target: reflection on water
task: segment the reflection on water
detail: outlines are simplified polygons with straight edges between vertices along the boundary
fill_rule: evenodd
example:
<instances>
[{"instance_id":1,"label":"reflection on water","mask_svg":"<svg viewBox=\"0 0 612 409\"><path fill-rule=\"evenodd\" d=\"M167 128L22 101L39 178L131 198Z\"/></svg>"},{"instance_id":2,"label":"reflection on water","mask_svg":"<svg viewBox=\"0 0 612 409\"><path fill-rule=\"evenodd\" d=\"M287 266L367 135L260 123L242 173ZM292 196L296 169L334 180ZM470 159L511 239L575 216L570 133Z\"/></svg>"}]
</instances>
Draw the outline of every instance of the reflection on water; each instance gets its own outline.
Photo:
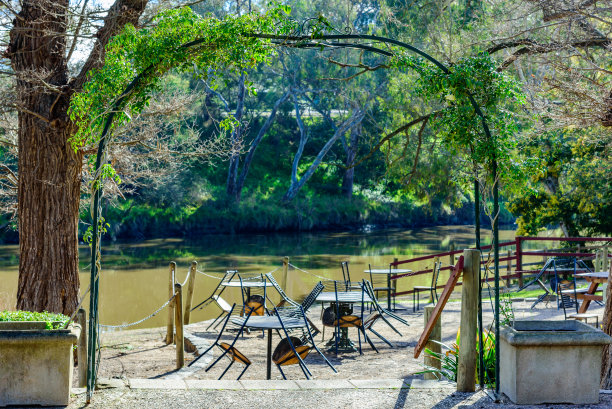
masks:
<instances>
[{"instance_id":1,"label":"reflection on water","mask_svg":"<svg viewBox=\"0 0 612 409\"><path fill-rule=\"evenodd\" d=\"M168 267L170 260L178 263L177 279L183 283L192 260L198 261L200 270L214 275L229 268L236 268L241 272L264 273L278 269L275 275L280 283L284 282L280 269L282 256L289 256L291 264L316 275L341 279L340 262L346 260L350 262L351 279L355 281L366 277L364 271L369 266L385 266L395 258L400 260L446 250L454 243L456 250L474 245L473 229L469 226L442 226L410 230L392 229L362 232L345 232L219 235L205 236L198 240L160 239L137 242L103 243L102 274L100 284L100 319L102 324L118 324L136 321L153 312L168 299ZM0 310L14 307L17 284L18 245L0 246ZM288 295L300 299L319 280L314 276L291 268L288 275ZM201 274L197 274L193 306L208 296L219 281ZM83 246L80 251L82 292L89 286L89 247ZM430 278L427 275L399 280L399 291L406 290L415 285L428 285ZM192 321L208 319L219 313L212 305L204 310L197 310L192 313ZM165 311L143 323L139 327L163 326L167 315ZM222 294L229 302L239 302L239 289L230 288ZM514 239L514 230L501 230L500 241ZM489 232L482 230L483 245L490 243ZM427 262L410 264L411 269L426 267ZM440 282L445 282L448 273L441 275ZM87 308L88 296L84 304Z\"/></svg>"}]
</instances>

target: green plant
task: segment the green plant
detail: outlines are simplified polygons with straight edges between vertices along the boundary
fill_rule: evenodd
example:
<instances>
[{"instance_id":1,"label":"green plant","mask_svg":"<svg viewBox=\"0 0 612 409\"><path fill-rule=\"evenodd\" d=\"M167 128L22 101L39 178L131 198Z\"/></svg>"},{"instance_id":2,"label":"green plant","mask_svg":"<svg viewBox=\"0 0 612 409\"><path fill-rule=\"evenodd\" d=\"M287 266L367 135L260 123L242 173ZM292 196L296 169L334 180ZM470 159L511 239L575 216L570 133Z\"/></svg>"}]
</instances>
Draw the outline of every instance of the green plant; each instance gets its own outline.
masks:
<instances>
[{"instance_id":1,"label":"green plant","mask_svg":"<svg viewBox=\"0 0 612 409\"><path fill-rule=\"evenodd\" d=\"M68 316L62 314L52 313L45 311L41 312L19 311L0 311L0 322L37 321L42 321L46 323L46 329L57 329L63 326L69 318Z\"/></svg>"}]
</instances>

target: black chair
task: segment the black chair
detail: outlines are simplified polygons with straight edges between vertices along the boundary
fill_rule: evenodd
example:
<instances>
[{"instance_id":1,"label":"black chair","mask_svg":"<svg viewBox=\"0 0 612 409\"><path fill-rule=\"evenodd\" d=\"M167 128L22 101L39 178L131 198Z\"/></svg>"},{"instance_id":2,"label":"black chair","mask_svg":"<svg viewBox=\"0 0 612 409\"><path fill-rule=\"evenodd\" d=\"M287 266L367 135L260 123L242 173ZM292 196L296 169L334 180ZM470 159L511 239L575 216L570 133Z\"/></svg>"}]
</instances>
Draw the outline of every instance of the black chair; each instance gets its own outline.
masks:
<instances>
[{"instance_id":1,"label":"black chair","mask_svg":"<svg viewBox=\"0 0 612 409\"><path fill-rule=\"evenodd\" d=\"M220 280L216 287L213 290L210 296L209 296L190 310L193 311L198 308L201 309L205 307L215 300L215 295L220 297L220 295L224 292L227 287L221 285L223 283L231 281L234 276L238 273L238 270L227 270L224 275Z\"/></svg>"},{"instance_id":2,"label":"black chair","mask_svg":"<svg viewBox=\"0 0 612 409\"><path fill-rule=\"evenodd\" d=\"M217 346L222 352L222 354L204 370L207 372L219 362L224 356L228 356L230 363L222 373L218 379L222 379L223 377L235 362L239 362L245 365L245 367L239 375L237 379L241 378L251 364L251 361L234 346L240 336L243 334L246 323L252 314L254 310L250 310L246 317L238 328L238 331L235 337L231 343L220 342L221 338L228 326L228 324L233 315L236 310L236 304L233 304L230 311L223 322L223 325L216 338L209 348L208 348L192 361L188 366L191 366L209 352L213 347Z\"/></svg>"},{"instance_id":3,"label":"black chair","mask_svg":"<svg viewBox=\"0 0 612 409\"><path fill-rule=\"evenodd\" d=\"M364 279L363 284L364 290L368 296L372 299L372 306L381 316L380 318L395 332L399 335L402 336L401 332L394 327L386 317L390 317L403 324L409 327L409 324L406 320L395 313L384 308L376 298L374 292L373 287L370 282Z\"/></svg>"},{"instance_id":4,"label":"black chair","mask_svg":"<svg viewBox=\"0 0 612 409\"><path fill-rule=\"evenodd\" d=\"M366 309L365 302L365 292L360 285L361 293L361 298L360 302L361 310L359 315L353 314L353 308L347 308L349 303L344 303L338 299L338 281L332 281L335 295L335 302L327 310L328 314L323 313L323 326L334 327L334 347L336 355L338 354L339 345L339 341L342 336L341 329L355 328L357 329L359 344L359 353L363 355L361 344L361 336L363 335L365 341L369 343L373 350L379 353L376 347L367 335L364 324L365 320L364 313Z\"/></svg>"},{"instance_id":5,"label":"black chair","mask_svg":"<svg viewBox=\"0 0 612 409\"><path fill-rule=\"evenodd\" d=\"M268 313L266 302L267 295L266 292L267 291L266 280L262 274L258 274L245 277L241 274L237 274L240 282L243 305L243 315L250 313L252 311L253 315L258 316L262 316ZM247 282L253 282L262 283L262 287L249 287Z\"/></svg>"},{"instance_id":6,"label":"black chair","mask_svg":"<svg viewBox=\"0 0 612 409\"><path fill-rule=\"evenodd\" d=\"M595 318L595 327L599 329L598 321L599 315L595 313L579 313L578 310L579 309L578 305L576 288L575 280L564 280L557 283L557 293L560 305L563 308L565 320L569 319L582 320L588 323L588 319ZM575 313L568 313L567 309L571 308L575 308Z\"/></svg>"},{"instance_id":7,"label":"black chair","mask_svg":"<svg viewBox=\"0 0 612 409\"><path fill-rule=\"evenodd\" d=\"M343 291L361 290L361 288L359 284L358 283L354 283L351 281L349 269L349 262L347 261L343 261L342 263L341 261L341 265L345 286L345 290Z\"/></svg>"},{"instance_id":8,"label":"black chair","mask_svg":"<svg viewBox=\"0 0 612 409\"><path fill-rule=\"evenodd\" d=\"M437 303L437 291L436 287L442 262L434 262L431 284L430 286L413 286L413 312L418 311L420 306L420 292L429 292L431 297L432 302Z\"/></svg>"},{"instance_id":9,"label":"black chair","mask_svg":"<svg viewBox=\"0 0 612 409\"><path fill-rule=\"evenodd\" d=\"M222 311L220 315L216 317L206 329L208 331L211 327L215 330L222 321L219 320L225 315L231 314L232 310L232 306L218 294L213 294L211 297L212 299Z\"/></svg>"},{"instance_id":10,"label":"black chair","mask_svg":"<svg viewBox=\"0 0 612 409\"><path fill-rule=\"evenodd\" d=\"M389 285L388 281L388 277L384 276L384 280L378 279L375 282L374 276L375 276L372 272L372 268L370 264L368 264L369 269L370 281L377 298L379 298L379 292L382 291L386 293L388 298L389 296L391 299L391 305L395 305L395 301L394 297L395 289ZM389 275L391 272L391 267L389 264Z\"/></svg>"}]
</instances>

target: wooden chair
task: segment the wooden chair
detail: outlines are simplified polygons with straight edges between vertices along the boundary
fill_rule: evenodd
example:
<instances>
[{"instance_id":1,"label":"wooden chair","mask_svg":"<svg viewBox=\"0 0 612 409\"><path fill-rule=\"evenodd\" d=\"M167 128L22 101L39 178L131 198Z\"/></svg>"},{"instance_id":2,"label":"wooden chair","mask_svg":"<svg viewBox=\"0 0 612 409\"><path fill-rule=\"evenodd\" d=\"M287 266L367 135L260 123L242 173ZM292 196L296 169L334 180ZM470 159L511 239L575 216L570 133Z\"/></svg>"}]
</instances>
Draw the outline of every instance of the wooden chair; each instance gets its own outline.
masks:
<instances>
[{"instance_id":1,"label":"wooden chair","mask_svg":"<svg viewBox=\"0 0 612 409\"><path fill-rule=\"evenodd\" d=\"M418 311L420 304L420 292L429 292L431 297L432 302L437 303L437 291L436 287L439 274L441 266L441 262L434 262L434 268L433 266L431 285L429 286L413 286L413 312Z\"/></svg>"},{"instance_id":2,"label":"wooden chair","mask_svg":"<svg viewBox=\"0 0 612 409\"><path fill-rule=\"evenodd\" d=\"M564 316L566 320L569 319L582 320L586 323L588 323L588 319L595 318L595 327L599 328L598 320L599 318L599 314L593 313L578 313L578 303L576 294L575 281L569 281L565 280L557 283L557 293L564 312ZM569 313L568 315L567 309L575 307L575 313Z\"/></svg>"}]
</instances>

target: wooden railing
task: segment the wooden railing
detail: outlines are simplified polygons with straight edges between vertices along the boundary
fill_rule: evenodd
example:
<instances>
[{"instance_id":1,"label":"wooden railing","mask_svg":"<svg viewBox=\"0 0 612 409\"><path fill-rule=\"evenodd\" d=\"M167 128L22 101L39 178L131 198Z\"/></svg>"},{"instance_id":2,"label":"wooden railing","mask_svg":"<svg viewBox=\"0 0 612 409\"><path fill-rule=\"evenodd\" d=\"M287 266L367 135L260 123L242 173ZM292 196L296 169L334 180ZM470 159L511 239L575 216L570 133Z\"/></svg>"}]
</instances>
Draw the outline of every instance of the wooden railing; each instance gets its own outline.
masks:
<instances>
[{"instance_id":1,"label":"wooden railing","mask_svg":"<svg viewBox=\"0 0 612 409\"><path fill-rule=\"evenodd\" d=\"M597 254L584 250L603 249L612 243L612 237L543 237L517 236L515 240L499 243L500 253L500 279L504 280L508 286L511 279L518 279L519 287L523 285L524 275L538 273L541 269L527 270L524 267L536 265L542 267L543 261L525 263L523 258L536 256L545 258L550 257L575 257L585 259L594 259ZM455 256L463 253L462 249L421 256L405 260L397 260L391 263L392 267L408 268L411 263L421 262L429 260L440 259L444 257L449 257L449 262L439 270L444 271L453 269ZM557 249L535 249L523 250L523 244L528 241L543 241L576 242L579 246ZM404 278L428 274L433 272L433 268L426 268L411 272L392 275L390 280L397 280ZM481 267L493 262L493 254L483 252L481 259ZM603 245L592 247L582 247L581 243L592 243L600 241ZM403 295L413 293L413 289L405 291L397 291L394 295ZM483 251L492 249L491 245L480 247ZM605 256L610 259L612 255L604 252ZM445 288L443 283L435 288ZM495 279L490 277L486 281L491 281Z\"/></svg>"}]
</instances>

